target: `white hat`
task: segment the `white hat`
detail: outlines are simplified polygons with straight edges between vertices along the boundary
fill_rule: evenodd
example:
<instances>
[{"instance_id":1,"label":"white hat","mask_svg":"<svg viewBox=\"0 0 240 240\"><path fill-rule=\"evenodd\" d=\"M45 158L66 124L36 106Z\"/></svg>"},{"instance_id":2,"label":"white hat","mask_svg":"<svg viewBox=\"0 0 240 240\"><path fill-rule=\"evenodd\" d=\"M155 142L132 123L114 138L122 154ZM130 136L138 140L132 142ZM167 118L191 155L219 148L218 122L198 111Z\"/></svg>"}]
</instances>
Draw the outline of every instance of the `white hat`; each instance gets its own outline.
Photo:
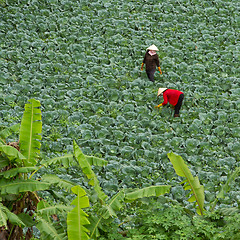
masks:
<instances>
[{"instance_id":1,"label":"white hat","mask_svg":"<svg viewBox=\"0 0 240 240\"><path fill-rule=\"evenodd\" d=\"M153 44L153 45L150 46L146 49L149 50L159 51L157 47Z\"/></svg>"},{"instance_id":2,"label":"white hat","mask_svg":"<svg viewBox=\"0 0 240 240\"><path fill-rule=\"evenodd\" d=\"M166 90L168 89L166 88L159 88L158 91L157 97L158 96Z\"/></svg>"}]
</instances>

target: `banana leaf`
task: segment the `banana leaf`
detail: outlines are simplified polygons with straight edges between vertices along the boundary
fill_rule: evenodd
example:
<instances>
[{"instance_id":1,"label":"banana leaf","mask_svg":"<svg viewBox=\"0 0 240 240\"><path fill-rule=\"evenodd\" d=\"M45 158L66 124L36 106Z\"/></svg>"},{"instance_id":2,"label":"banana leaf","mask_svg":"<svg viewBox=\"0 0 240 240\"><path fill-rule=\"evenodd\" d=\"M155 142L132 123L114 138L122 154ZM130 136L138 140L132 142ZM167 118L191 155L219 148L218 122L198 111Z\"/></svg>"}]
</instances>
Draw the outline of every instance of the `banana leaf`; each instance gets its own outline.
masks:
<instances>
[{"instance_id":1,"label":"banana leaf","mask_svg":"<svg viewBox=\"0 0 240 240\"><path fill-rule=\"evenodd\" d=\"M39 216L37 216L36 219L38 223L36 225L37 229L41 232L41 239L48 240L67 240L67 236L65 232L59 232L56 227L54 225L54 224L48 221L47 221L43 218Z\"/></svg>"},{"instance_id":2,"label":"banana leaf","mask_svg":"<svg viewBox=\"0 0 240 240\"><path fill-rule=\"evenodd\" d=\"M90 165L98 166L102 167L107 165L108 163L109 162L105 160L94 156L89 156L85 155L86 160L88 161Z\"/></svg>"},{"instance_id":3,"label":"banana leaf","mask_svg":"<svg viewBox=\"0 0 240 240\"><path fill-rule=\"evenodd\" d=\"M0 179L0 183L1 189L0 187L0 192L2 195L9 194L18 194L22 192L26 192L29 191L31 192L49 189L50 185L49 183L41 182L34 180L27 180L19 179L13 180L11 181L2 179L1 181Z\"/></svg>"},{"instance_id":4,"label":"banana leaf","mask_svg":"<svg viewBox=\"0 0 240 240\"><path fill-rule=\"evenodd\" d=\"M24 227L25 225L18 216L13 213L6 207L1 203L0 204L0 227L4 226L7 227L7 220L8 220L12 223L17 225L22 226Z\"/></svg>"},{"instance_id":5,"label":"banana leaf","mask_svg":"<svg viewBox=\"0 0 240 240\"><path fill-rule=\"evenodd\" d=\"M16 176L21 173L28 173L34 171L38 169L38 167L20 167L18 168L13 168L9 170L2 172L0 172L0 176L4 176L3 177L8 179Z\"/></svg>"},{"instance_id":6,"label":"banana leaf","mask_svg":"<svg viewBox=\"0 0 240 240\"><path fill-rule=\"evenodd\" d=\"M89 200L84 189L83 190L80 186L76 186L72 188L72 192L76 194L77 196L73 201L71 204L75 206L73 210L67 214L67 225L68 239L71 240L77 240L75 239L81 240L85 240L90 238L88 234L89 230L84 226L90 224L89 219L88 221L88 216L82 209L90 206L89 204Z\"/></svg>"},{"instance_id":7,"label":"banana leaf","mask_svg":"<svg viewBox=\"0 0 240 240\"><path fill-rule=\"evenodd\" d=\"M85 155L84 155L79 147L75 141L73 143L74 151L74 155L78 161L80 166L81 167L83 172L87 177L90 180L89 183L92 187L93 186L98 195L99 199L100 199L103 201L107 198L108 198L106 194L103 192L101 188L98 180L95 174L92 169L90 164ZM103 162L98 161L98 157L94 159L101 165Z\"/></svg>"},{"instance_id":8,"label":"banana leaf","mask_svg":"<svg viewBox=\"0 0 240 240\"><path fill-rule=\"evenodd\" d=\"M50 217L51 215L58 214L62 212L68 212L72 210L73 208L72 206L68 206L60 204L50 205L45 203L47 202L43 201L40 201L37 206L37 213L43 216L46 215L44 216Z\"/></svg>"},{"instance_id":9,"label":"banana leaf","mask_svg":"<svg viewBox=\"0 0 240 240\"><path fill-rule=\"evenodd\" d=\"M204 198L205 200L204 192L204 188L200 183L198 177L193 177L188 167L184 162L184 161L181 156L177 155L172 152L167 154L175 170L176 174L187 179L182 182L183 184L184 182L184 189L186 190L190 190L189 196L191 197L187 200L190 202L196 202L197 206L197 212L200 216L204 214Z\"/></svg>"},{"instance_id":10,"label":"banana leaf","mask_svg":"<svg viewBox=\"0 0 240 240\"><path fill-rule=\"evenodd\" d=\"M15 162L14 161L19 165L22 165L22 163L26 163L26 157L22 154L15 148L14 147L2 144L0 144L0 152L3 152L11 162Z\"/></svg>"},{"instance_id":11,"label":"banana leaf","mask_svg":"<svg viewBox=\"0 0 240 240\"><path fill-rule=\"evenodd\" d=\"M88 228L90 231L90 238L92 238L96 239L100 236L99 232L99 228L102 228L102 224L101 224L103 219L107 219L114 216L115 217L117 217L116 212L117 211L119 211L122 207L122 201L124 201L124 191L122 190L115 195L104 205L102 207L99 211L99 216L92 216L91 219L91 224Z\"/></svg>"},{"instance_id":12,"label":"banana leaf","mask_svg":"<svg viewBox=\"0 0 240 240\"><path fill-rule=\"evenodd\" d=\"M49 166L53 164L61 164L66 168L72 166L76 166L78 164L73 157L73 155L71 154L67 154L62 156L57 157L47 160L42 160L40 164L45 166Z\"/></svg>"},{"instance_id":13,"label":"banana leaf","mask_svg":"<svg viewBox=\"0 0 240 240\"><path fill-rule=\"evenodd\" d=\"M25 109L21 123L20 132L20 148L21 152L27 159L26 166L33 166L37 163L37 159L40 153L40 149L41 145L40 141L42 137L41 136L42 128L41 113L40 106L41 106L39 101L34 99L30 99L28 104L25 104Z\"/></svg>"},{"instance_id":14,"label":"banana leaf","mask_svg":"<svg viewBox=\"0 0 240 240\"><path fill-rule=\"evenodd\" d=\"M51 174L46 174L42 177L42 181L48 183L52 185L53 184L70 192L72 187L73 187L77 184L73 182L72 182L62 179L55 175Z\"/></svg>"},{"instance_id":15,"label":"banana leaf","mask_svg":"<svg viewBox=\"0 0 240 240\"><path fill-rule=\"evenodd\" d=\"M171 186L169 185L163 185L159 186L152 186L141 189L138 189L126 194L125 196L126 200L131 201L141 198L146 197L156 196L157 197L166 193L169 193Z\"/></svg>"}]
</instances>

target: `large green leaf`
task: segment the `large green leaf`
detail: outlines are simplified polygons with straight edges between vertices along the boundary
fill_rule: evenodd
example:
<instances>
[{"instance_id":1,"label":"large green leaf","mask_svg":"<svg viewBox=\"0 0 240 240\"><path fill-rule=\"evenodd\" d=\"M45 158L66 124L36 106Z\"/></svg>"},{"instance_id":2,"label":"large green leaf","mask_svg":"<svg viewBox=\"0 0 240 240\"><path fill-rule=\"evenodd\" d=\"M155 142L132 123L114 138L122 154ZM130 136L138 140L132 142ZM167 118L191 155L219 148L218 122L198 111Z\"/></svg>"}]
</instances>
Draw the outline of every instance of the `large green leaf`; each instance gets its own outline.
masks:
<instances>
[{"instance_id":1,"label":"large green leaf","mask_svg":"<svg viewBox=\"0 0 240 240\"><path fill-rule=\"evenodd\" d=\"M13 168L9 170L2 172L0 172L0 176L3 176L5 178L9 178L7 179L14 177L20 173L28 173L34 171L38 169L37 167L21 167L17 168Z\"/></svg>"},{"instance_id":2,"label":"large green leaf","mask_svg":"<svg viewBox=\"0 0 240 240\"><path fill-rule=\"evenodd\" d=\"M87 219L88 215L81 209L84 208L89 207L89 200L87 196L86 197L86 193L80 186L76 186L72 188L72 192L76 194L78 196L73 200L72 205L74 205L75 206L73 210L67 214L67 223L68 239L71 240L77 240L75 239L81 240L90 239L88 234L89 230L84 226L90 224L89 220Z\"/></svg>"},{"instance_id":3,"label":"large green leaf","mask_svg":"<svg viewBox=\"0 0 240 240\"><path fill-rule=\"evenodd\" d=\"M56 228L53 223L50 222L45 220L46 219L39 217L41 216L37 216L36 220L37 220L38 224L37 222L36 226L41 233L41 239L48 240L67 240L67 236L65 232L59 232Z\"/></svg>"},{"instance_id":4,"label":"large green leaf","mask_svg":"<svg viewBox=\"0 0 240 240\"><path fill-rule=\"evenodd\" d=\"M83 172L87 177L89 180L90 178L89 184L93 186L98 195L98 196L103 202L107 197L107 196L102 190L99 184L99 182L95 174L92 169L90 164L85 156L82 152L78 145L77 145L75 141L73 143L74 151L74 155L78 161L80 166L81 167Z\"/></svg>"},{"instance_id":5,"label":"large green leaf","mask_svg":"<svg viewBox=\"0 0 240 240\"><path fill-rule=\"evenodd\" d=\"M40 153L40 149L41 145L40 141L42 137L41 136L42 128L41 113L40 106L41 106L39 101L34 99L30 99L28 104L25 104L25 109L21 123L20 132L20 149L22 154L27 158L27 162L26 165L29 166L33 166L37 163L37 159Z\"/></svg>"},{"instance_id":6,"label":"large green leaf","mask_svg":"<svg viewBox=\"0 0 240 240\"><path fill-rule=\"evenodd\" d=\"M224 198L224 194L228 191L229 191L230 187L231 186L229 186L231 182L235 180L235 178L239 175L240 171L240 167L236 168L234 172L230 175L226 183L222 186L220 192L217 194L217 198Z\"/></svg>"},{"instance_id":7,"label":"large green leaf","mask_svg":"<svg viewBox=\"0 0 240 240\"><path fill-rule=\"evenodd\" d=\"M34 217L29 215L29 214L22 212L24 213L21 213L17 215L21 221L25 224L26 227L30 227L34 226L36 222L35 223Z\"/></svg>"},{"instance_id":8,"label":"large green leaf","mask_svg":"<svg viewBox=\"0 0 240 240\"><path fill-rule=\"evenodd\" d=\"M100 229L102 225L101 224L103 219L107 219L111 217L117 217L116 212L117 211L119 211L122 207L123 206L122 203L124 200L124 191L122 190L115 195L104 205L102 207L99 211L98 214L99 214L98 218L97 216L91 218L91 225L87 227L90 231L90 237L93 238L97 239L99 236L99 227Z\"/></svg>"},{"instance_id":9,"label":"large green leaf","mask_svg":"<svg viewBox=\"0 0 240 240\"><path fill-rule=\"evenodd\" d=\"M1 169L9 165L10 163L8 159L4 158L1 156L0 157L0 169Z\"/></svg>"},{"instance_id":10,"label":"large green leaf","mask_svg":"<svg viewBox=\"0 0 240 240\"><path fill-rule=\"evenodd\" d=\"M5 139L10 136L13 132L15 132L19 130L20 124L16 124L10 127L6 128L5 129L0 131L0 137L4 139Z\"/></svg>"},{"instance_id":11,"label":"large green leaf","mask_svg":"<svg viewBox=\"0 0 240 240\"><path fill-rule=\"evenodd\" d=\"M42 200L42 201L39 202L37 206L37 210L38 214L44 215L48 217L52 215L61 213L62 212L67 212L71 211L73 207L72 206L68 206L60 204L50 205L46 203L46 202Z\"/></svg>"},{"instance_id":12,"label":"large green leaf","mask_svg":"<svg viewBox=\"0 0 240 240\"><path fill-rule=\"evenodd\" d=\"M67 191L71 191L71 188L75 186L77 184L73 182L72 182L62 179L55 175L51 174L47 174L42 177L42 179L43 181L48 183L50 184L54 184L59 187L62 188L66 189Z\"/></svg>"},{"instance_id":13,"label":"large green leaf","mask_svg":"<svg viewBox=\"0 0 240 240\"><path fill-rule=\"evenodd\" d=\"M160 186L152 186L141 189L138 189L126 194L125 198L128 200L135 200L140 198L147 197L155 196L157 197L166 193L169 193L171 186L169 185L164 185Z\"/></svg>"},{"instance_id":14,"label":"large green leaf","mask_svg":"<svg viewBox=\"0 0 240 240\"><path fill-rule=\"evenodd\" d=\"M25 225L18 216L13 213L6 207L1 203L0 204L0 227L4 226L7 227L7 221L8 219L11 223L21 226L25 226Z\"/></svg>"},{"instance_id":15,"label":"large green leaf","mask_svg":"<svg viewBox=\"0 0 240 240\"><path fill-rule=\"evenodd\" d=\"M10 181L5 181L3 178L0 182L0 187L1 185L0 191L2 195L7 194L18 194L18 193L30 191L30 192L44 190L48 189L50 185L49 183L41 182L34 180L26 180L18 179Z\"/></svg>"},{"instance_id":16,"label":"large green leaf","mask_svg":"<svg viewBox=\"0 0 240 240\"><path fill-rule=\"evenodd\" d=\"M204 188L200 183L198 177L193 177L188 167L184 162L184 161L181 156L177 155L172 152L168 153L168 157L173 165L174 168L177 174L182 177L184 177L187 179L182 183L186 183L184 185L184 189L186 190L190 190L189 196L190 195L192 196L187 200L190 202L196 202L197 204L197 212L200 216L204 214L204 198L205 200L204 193Z\"/></svg>"},{"instance_id":17,"label":"large green leaf","mask_svg":"<svg viewBox=\"0 0 240 240\"><path fill-rule=\"evenodd\" d=\"M0 227L4 226L7 227L7 220L8 220L7 216L5 212L6 208L8 210L5 206L4 207L2 203L0 203Z\"/></svg>"},{"instance_id":18,"label":"large green leaf","mask_svg":"<svg viewBox=\"0 0 240 240\"><path fill-rule=\"evenodd\" d=\"M0 152L3 152L12 163L13 161L17 162L19 166L20 165L24 162L25 164L26 160L26 157L24 156L15 148L14 147L2 144L0 144Z\"/></svg>"},{"instance_id":19,"label":"large green leaf","mask_svg":"<svg viewBox=\"0 0 240 240\"><path fill-rule=\"evenodd\" d=\"M68 154L61 156L57 157L47 160L42 160L40 164L45 166L49 166L55 164L53 165L57 164L61 164L66 168L72 166L76 166L78 164L75 159L74 159L72 154Z\"/></svg>"},{"instance_id":20,"label":"large green leaf","mask_svg":"<svg viewBox=\"0 0 240 240\"><path fill-rule=\"evenodd\" d=\"M105 160L94 156L89 156L85 155L86 160L88 161L90 165L98 166L102 167L107 165L108 163L109 162Z\"/></svg>"}]
</instances>

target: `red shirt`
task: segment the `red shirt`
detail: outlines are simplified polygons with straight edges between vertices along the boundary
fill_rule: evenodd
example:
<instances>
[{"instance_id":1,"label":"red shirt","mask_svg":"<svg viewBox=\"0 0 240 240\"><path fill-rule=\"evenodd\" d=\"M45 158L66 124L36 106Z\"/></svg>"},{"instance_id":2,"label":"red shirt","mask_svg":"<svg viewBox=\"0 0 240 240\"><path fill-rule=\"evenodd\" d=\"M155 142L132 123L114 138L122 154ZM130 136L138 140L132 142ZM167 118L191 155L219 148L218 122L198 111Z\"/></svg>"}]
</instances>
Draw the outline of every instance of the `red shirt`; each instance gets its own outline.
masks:
<instances>
[{"instance_id":1,"label":"red shirt","mask_svg":"<svg viewBox=\"0 0 240 240\"><path fill-rule=\"evenodd\" d=\"M176 90L170 89L168 89L164 91L163 94L164 102L162 104L163 106L167 104L169 101L169 105L170 104L174 106L177 104L180 94L183 94L183 92Z\"/></svg>"}]
</instances>

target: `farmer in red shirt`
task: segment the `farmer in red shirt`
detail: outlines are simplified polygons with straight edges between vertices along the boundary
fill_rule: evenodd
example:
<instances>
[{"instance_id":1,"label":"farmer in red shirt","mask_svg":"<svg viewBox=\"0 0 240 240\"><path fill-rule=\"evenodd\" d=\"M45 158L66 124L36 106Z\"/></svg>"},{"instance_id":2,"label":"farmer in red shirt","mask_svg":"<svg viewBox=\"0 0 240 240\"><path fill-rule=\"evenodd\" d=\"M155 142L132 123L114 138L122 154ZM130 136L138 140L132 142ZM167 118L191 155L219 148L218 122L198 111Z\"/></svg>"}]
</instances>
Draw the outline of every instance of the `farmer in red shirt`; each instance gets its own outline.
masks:
<instances>
[{"instance_id":1,"label":"farmer in red shirt","mask_svg":"<svg viewBox=\"0 0 240 240\"><path fill-rule=\"evenodd\" d=\"M183 98L184 100L184 96L183 92L177 90L164 88L159 88L158 91L157 97L162 96L163 96L164 102L154 107L157 108L158 108L165 105L169 102L169 104L173 105L175 110L174 117L180 117L179 113L180 107L181 109Z\"/></svg>"}]
</instances>

